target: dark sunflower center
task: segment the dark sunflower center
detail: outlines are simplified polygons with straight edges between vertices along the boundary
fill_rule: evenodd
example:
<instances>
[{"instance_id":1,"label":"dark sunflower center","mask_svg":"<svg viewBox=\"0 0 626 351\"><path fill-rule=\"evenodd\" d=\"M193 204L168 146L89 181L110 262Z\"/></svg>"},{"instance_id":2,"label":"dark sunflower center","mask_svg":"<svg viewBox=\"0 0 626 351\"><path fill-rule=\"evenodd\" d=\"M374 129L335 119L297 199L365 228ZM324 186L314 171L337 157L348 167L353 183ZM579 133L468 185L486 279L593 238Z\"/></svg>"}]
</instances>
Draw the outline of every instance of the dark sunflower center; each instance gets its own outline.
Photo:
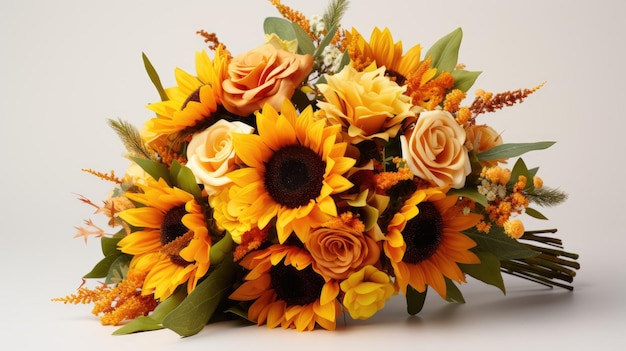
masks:
<instances>
[{"instance_id":1,"label":"dark sunflower center","mask_svg":"<svg viewBox=\"0 0 626 351\"><path fill-rule=\"evenodd\" d=\"M406 77L401 74L398 72L391 70L387 69L385 72L385 75L389 77L393 80L400 86L404 85L404 84L406 81Z\"/></svg>"},{"instance_id":2,"label":"dark sunflower center","mask_svg":"<svg viewBox=\"0 0 626 351\"><path fill-rule=\"evenodd\" d=\"M189 232L189 230L182 222L183 216L187 214L184 205L174 207L165 214L160 230L160 238L161 244L164 248ZM176 253L176 254L167 252L171 261L176 264L183 266L185 266L190 263L186 261ZM172 246L179 246L182 244L178 243L178 245L169 245ZM171 247L178 252L175 247Z\"/></svg>"},{"instance_id":3,"label":"dark sunflower center","mask_svg":"<svg viewBox=\"0 0 626 351\"><path fill-rule=\"evenodd\" d=\"M284 265L282 262L270 269L271 285L280 300L283 300L289 306L298 305L300 306L310 304L320 298L322 289L325 283L324 279L312 269L311 265L301 270L299 270L291 265Z\"/></svg>"},{"instance_id":4,"label":"dark sunflower center","mask_svg":"<svg viewBox=\"0 0 626 351\"><path fill-rule=\"evenodd\" d=\"M282 148L274 153L272 157L266 165L265 183L265 188L275 201L280 204L290 208L295 208L306 205L310 200L318 197L322 188L326 164L317 153L306 147L299 145L291 145Z\"/></svg>"},{"instance_id":5,"label":"dark sunflower center","mask_svg":"<svg viewBox=\"0 0 626 351\"><path fill-rule=\"evenodd\" d=\"M403 232L403 236L406 243L406 250L403 259L404 263L417 264L431 257L437 250L442 241L443 231L443 220L437 208L431 202L424 202L417 205L419 212L417 216L407 222L406 226Z\"/></svg>"},{"instance_id":6,"label":"dark sunflower center","mask_svg":"<svg viewBox=\"0 0 626 351\"><path fill-rule=\"evenodd\" d=\"M182 106L181 105L181 110L184 110L188 104L188 103L192 101L196 102L200 102L200 91L201 87L199 87L199 88L192 92L187 98L184 102Z\"/></svg>"}]
</instances>

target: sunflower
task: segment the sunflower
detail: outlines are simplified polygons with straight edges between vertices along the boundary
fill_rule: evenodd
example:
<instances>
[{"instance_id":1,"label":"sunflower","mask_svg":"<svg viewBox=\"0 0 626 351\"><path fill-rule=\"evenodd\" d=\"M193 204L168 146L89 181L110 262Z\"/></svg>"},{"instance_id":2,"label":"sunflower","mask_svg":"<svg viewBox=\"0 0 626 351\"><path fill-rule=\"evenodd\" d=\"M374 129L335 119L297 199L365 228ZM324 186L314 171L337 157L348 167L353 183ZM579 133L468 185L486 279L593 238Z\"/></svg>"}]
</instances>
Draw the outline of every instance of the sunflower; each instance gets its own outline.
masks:
<instances>
[{"instance_id":1,"label":"sunflower","mask_svg":"<svg viewBox=\"0 0 626 351\"><path fill-rule=\"evenodd\" d=\"M276 227L280 243L284 242L293 230L303 242L311 227L320 225L330 216L337 216L337 208L332 195L349 189L353 185L342 175L355 164L355 160L344 156L348 144L335 142L341 126L326 126L324 120L314 120L312 108L308 107L298 116L294 106L286 99L280 114L267 103L257 115L258 135L233 134L233 143L236 154L241 158L244 167L227 174L234 184L230 187L228 210L234 212L229 214L241 223L264 228L271 220L276 219Z\"/></svg>"},{"instance_id":2,"label":"sunflower","mask_svg":"<svg viewBox=\"0 0 626 351\"><path fill-rule=\"evenodd\" d=\"M470 228L480 222L481 216L477 214L463 214L462 209L457 204L458 196L447 196L436 188L418 190L405 202L402 208L389 223L384 248L385 253L391 261L399 288L405 293L408 284L421 293L425 290L427 285L433 287L444 299L446 295L446 285L444 277L459 283L465 282L465 276L457 264L475 264L480 263L479 258L469 250L477 244L461 232Z\"/></svg>"},{"instance_id":3,"label":"sunflower","mask_svg":"<svg viewBox=\"0 0 626 351\"><path fill-rule=\"evenodd\" d=\"M212 117L221 102L222 91L221 84L225 78L227 65L230 58L228 52L218 45L213 62L204 50L196 54L196 77L178 67L175 71L176 86L166 89L168 100L150 104L146 107L154 112L157 116L145 122L145 134L150 139L163 135L168 135L182 131Z\"/></svg>"},{"instance_id":4,"label":"sunflower","mask_svg":"<svg viewBox=\"0 0 626 351\"><path fill-rule=\"evenodd\" d=\"M336 317L342 312L337 298L339 291L339 284L333 280L327 281L313 269L311 256L303 249L297 246L275 244L265 249L253 252L245 257L240 263L245 268L251 271L245 276L245 282L232 293L229 298L238 301L253 301L248 310L248 318L260 325L266 324L268 328L274 328L280 325L283 328L294 328L300 331L312 330L317 325L328 330L334 330L336 325Z\"/></svg>"},{"instance_id":5,"label":"sunflower","mask_svg":"<svg viewBox=\"0 0 626 351\"><path fill-rule=\"evenodd\" d=\"M407 77L416 70L420 63L421 47L419 44L413 46L403 56L403 49L401 41L394 43L392 35L387 27L382 31L376 26L372 32L369 43L365 41L360 33L354 28L351 33L347 32L346 36L349 44L348 50L352 64L356 66L357 70L361 70L373 63L378 67L386 67L386 75L395 80L398 85L403 85Z\"/></svg>"},{"instance_id":6,"label":"sunflower","mask_svg":"<svg viewBox=\"0 0 626 351\"><path fill-rule=\"evenodd\" d=\"M126 193L125 195L132 200L145 205L144 207L133 208L120 212L118 216L131 225L141 229L126 236L119 243L119 247L122 252L133 255L130 267L147 273L142 290L143 295L154 293L156 299L165 300L180 285L187 282L187 291L191 292L196 286L199 279L205 275L210 266L209 255L211 243L202 206L195 201L192 195L178 188L169 186L162 178L157 181L152 180L141 186L143 193Z\"/></svg>"}]
</instances>

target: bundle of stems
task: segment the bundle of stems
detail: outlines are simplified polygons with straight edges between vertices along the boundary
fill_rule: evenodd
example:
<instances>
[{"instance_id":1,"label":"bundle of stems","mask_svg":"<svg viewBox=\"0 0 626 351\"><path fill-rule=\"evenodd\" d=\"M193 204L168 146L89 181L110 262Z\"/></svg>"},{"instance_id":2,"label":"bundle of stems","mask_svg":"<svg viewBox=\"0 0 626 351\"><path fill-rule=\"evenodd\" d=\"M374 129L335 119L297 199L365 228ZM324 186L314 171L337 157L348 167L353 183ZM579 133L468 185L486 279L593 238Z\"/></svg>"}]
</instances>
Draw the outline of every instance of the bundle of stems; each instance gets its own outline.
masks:
<instances>
[{"instance_id":1,"label":"bundle of stems","mask_svg":"<svg viewBox=\"0 0 626 351\"><path fill-rule=\"evenodd\" d=\"M550 287L560 287L572 291L574 288L571 284L580 265L576 260L579 258L578 254L565 251L563 249L562 240L548 235L557 233L557 229L545 229L547 230L526 231L522 237L518 240L521 244L539 253L538 255L528 258L506 260L501 262L501 268L502 272L526 279Z\"/></svg>"}]
</instances>

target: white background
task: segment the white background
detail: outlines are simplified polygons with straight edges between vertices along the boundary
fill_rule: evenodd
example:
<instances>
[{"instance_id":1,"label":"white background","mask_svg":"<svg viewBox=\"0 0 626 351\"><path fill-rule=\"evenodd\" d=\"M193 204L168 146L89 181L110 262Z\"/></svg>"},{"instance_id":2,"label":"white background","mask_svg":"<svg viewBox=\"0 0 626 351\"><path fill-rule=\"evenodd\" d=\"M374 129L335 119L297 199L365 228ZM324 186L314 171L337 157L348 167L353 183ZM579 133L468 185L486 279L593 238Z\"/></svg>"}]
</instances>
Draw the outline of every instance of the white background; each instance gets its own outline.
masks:
<instances>
[{"instance_id":1,"label":"white background","mask_svg":"<svg viewBox=\"0 0 626 351\"><path fill-rule=\"evenodd\" d=\"M142 67L141 52L146 52L167 86L172 85L175 66L193 72L194 53L205 46L195 30L214 31L235 55L254 48L263 41L262 20L279 13L264 0L198 1L55 1L9 0L0 4L0 97L2 166L0 176L2 206L0 248L0 343L22 349L51 350L145 349L218 350L251 348L256 350L355 349L515 349L605 349L625 331L624 214L624 89L626 56L624 52L623 1L452 1L354 0L343 22L345 29L354 26L368 38L373 26L389 26L396 40L402 40L406 49L420 42L424 48L459 26L465 31L459 59L471 70L484 71L474 87L496 92L530 87L547 80L546 86L522 104L482 118L502 133L506 142L558 141L547 151L529 153L525 160L530 167L538 166L546 185L562 188L571 195L566 205L544 210L551 222L527 224L528 229L558 227L567 249L579 253L581 265L573 294L560 289L550 290L526 281L507 278L507 295L473 280L461 287L468 304L452 306L431 293L420 317L409 318L405 313L402 298L395 298L376 317L365 322L339 321L338 332L317 331L304 333L228 323L209 326L198 335L184 340L168 330L124 336L110 336L115 327L102 327L87 307L50 302L50 298L70 294L80 283L80 278L100 259L99 242L71 238L84 218L100 219L77 200L77 192L97 202L104 199L111 185L81 171L81 167L122 174L128 163L121 156L124 151L115 134L106 126L105 119L121 117L139 126L152 115L144 106L159 99ZM308 16L324 12L325 1L284 1Z\"/></svg>"}]
</instances>

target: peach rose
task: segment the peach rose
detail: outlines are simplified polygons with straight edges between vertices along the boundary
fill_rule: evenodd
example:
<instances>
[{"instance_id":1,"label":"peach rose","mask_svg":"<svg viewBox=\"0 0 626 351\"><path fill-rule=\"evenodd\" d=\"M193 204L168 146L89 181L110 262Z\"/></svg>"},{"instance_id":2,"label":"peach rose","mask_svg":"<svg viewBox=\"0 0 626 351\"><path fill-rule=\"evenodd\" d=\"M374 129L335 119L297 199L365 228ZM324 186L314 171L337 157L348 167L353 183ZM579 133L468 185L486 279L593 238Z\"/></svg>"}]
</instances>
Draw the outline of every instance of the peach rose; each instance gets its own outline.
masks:
<instances>
[{"instance_id":1,"label":"peach rose","mask_svg":"<svg viewBox=\"0 0 626 351\"><path fill-rule=\"evenodd\" d=\"M228 66L228 77L222 82L223 94L222 103L228 111L240 116L246 116L261 108L266 102L279 111L284 100L291 98L295 90L309 74L313 66L313 57L309 55L299 55L283 50L282 45L274 40L270 41L253 50L233 58Z\"/></svg>"},{"instance_id":2,"label":"peach rose","mask_svg":"<svg viewBox=\"0 0 626 351\"><path fill-rule=\"evenodd\" d=\"M346 66L337 74L326 77L328 84L318 84L319 91L324 95L325 101L318 102L318 107L322 109L331 123L343 125L346 130L346 137L353 144L376 137L386 140L396 136L404 119L415 114L411 110L410 97L404 95L407 86L401 87L384 75L385 66L372 71L357 72L352 66Z\"/></svg>"},{"instance_id":3,"label":"peach rose","mask_svg":"<svg viewBox=\"0 0 626 351\"><path fill-rule=\"evenodd\" d=\"M502 144L503 140L500 134L491 127L487 125L470 125L465 129L466 131L467 139L465 144L467 149L479 153L486 151L494 147ZM484 161L480 163L487 166L494 166L499 163L497 162L506 163L506 159L501 159L499 160Z\"/></svg>"},{"instance_id":4,"label":"peach rose","mask_svg":"<svg viewBox=\"0 0 626 351\"><path fill-rule=\"evenodd\" d=\"M367 319L383 308L386 301L395 293L395 289L391 280L387 274L370 265L364 267L359 271L352 274L345 280L340 283L340 288L345 294L343 298L343 305L353 319Z\"/></svg>"},{"instance_id":5,"label":"peach rose","mask_svg":"<svg viewBox=\"0 0 626 351\"><path fill-rule=\"evenodd\" d=\"M375 240L365 235L361 232L348 227L334 228L322 227L312 230L305 243L305 246L309 251L314 260L315 267L321 274L328 278L335 279L344 279L351 273L366 265L375 263L379 259L380 253L380 248Z\"/></svg>"},{"instance_id":6,"label":"peach rose","mask_svg":"<svg viewBox=\"0 0 626 351\"><path fill-rule=\"evenodd\" d=\"M408 140L406 135L401 136L402 153L410 169L415 175L440 187L449 186L456 188L462 188L465 183L465 178L471 171L471 167L468 152L464 145L466 137L465 131L450 113L442 110L433 110L420 113L414 128L408 131Z\"/></svg>"},{"instance_id":7,"label":"peach rose","mask_svg":"<svg viewBox=\"0 0 626 351\"><path fill-rule=\"evenodd\" d=\"M236 162L236 155L232 143L232 134L236 133L249 134L253 132L254 128L242 122L229 122L225 120L220 120L208 128L194 135L187 147L187 155L188 161L186 166L192 170L198 182L204 185L208 195L213 196L219 189L232 181L224 175L233 170Z\"/></svg>"}]
</instances>

